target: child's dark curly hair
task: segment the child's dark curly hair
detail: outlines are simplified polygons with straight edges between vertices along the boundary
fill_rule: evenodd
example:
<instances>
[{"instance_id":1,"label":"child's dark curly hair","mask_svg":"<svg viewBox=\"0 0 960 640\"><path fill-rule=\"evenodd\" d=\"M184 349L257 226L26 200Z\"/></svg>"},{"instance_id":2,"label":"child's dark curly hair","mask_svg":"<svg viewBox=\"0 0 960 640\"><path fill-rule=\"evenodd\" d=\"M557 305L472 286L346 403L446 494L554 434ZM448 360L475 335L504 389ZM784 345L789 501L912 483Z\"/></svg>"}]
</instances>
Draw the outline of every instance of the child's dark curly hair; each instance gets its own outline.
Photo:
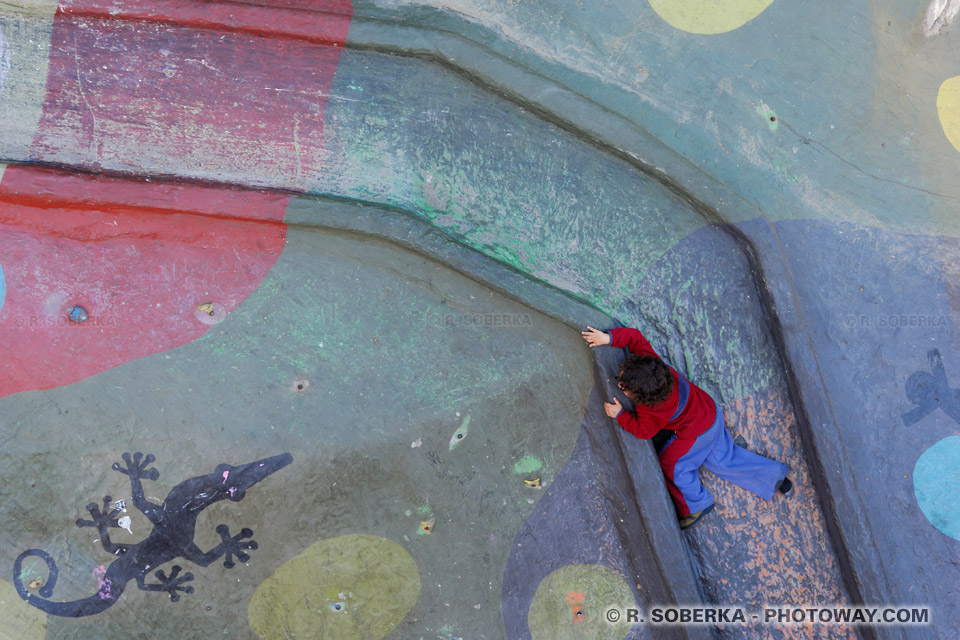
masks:
<instances>
[{"instance_id":1,"label":"child's dark curly hair","mask_svg":"<svg viewBox=\"0 0 960 640\"><path fill-rule=\"evenodd\" d=\"M673 390L674 382L668 365L658 358L645 355L629 355L621 365L617 380L621 384L621 388L629 393L634 402L653 407L663 403Z\"/></svg>"}]
</instances>

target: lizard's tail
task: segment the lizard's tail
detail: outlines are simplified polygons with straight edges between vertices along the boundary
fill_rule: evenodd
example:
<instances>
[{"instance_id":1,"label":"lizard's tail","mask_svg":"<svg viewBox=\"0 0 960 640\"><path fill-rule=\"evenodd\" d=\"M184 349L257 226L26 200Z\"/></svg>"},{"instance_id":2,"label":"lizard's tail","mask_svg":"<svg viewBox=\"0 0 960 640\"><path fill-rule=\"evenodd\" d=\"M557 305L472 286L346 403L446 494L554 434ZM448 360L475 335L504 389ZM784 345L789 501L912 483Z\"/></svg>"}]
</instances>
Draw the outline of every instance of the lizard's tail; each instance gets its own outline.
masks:
<instances>
[{"instance_id":1,"label":"lizard's tail","mask_svg":"<svg viewBox=\"0 0 960 640\"><path fill-rule=\"evenodd\" d=\"M14 562L13 580L16 589L21 598L31 605L49 614L64 617L81 617L100 613L114 604L122 592L125 584L111 584L109 578L102 579L101 587L97 594L83 599L65 602L57 602L44 599L52 595L58 576L58 568L52 556L42 549L30 549L20 554ZM48 566L48 579L36 590L40 597L30 591L23 583L21 575L23 561L29 557L40 557Z\"/></svg>"}]
</instances>

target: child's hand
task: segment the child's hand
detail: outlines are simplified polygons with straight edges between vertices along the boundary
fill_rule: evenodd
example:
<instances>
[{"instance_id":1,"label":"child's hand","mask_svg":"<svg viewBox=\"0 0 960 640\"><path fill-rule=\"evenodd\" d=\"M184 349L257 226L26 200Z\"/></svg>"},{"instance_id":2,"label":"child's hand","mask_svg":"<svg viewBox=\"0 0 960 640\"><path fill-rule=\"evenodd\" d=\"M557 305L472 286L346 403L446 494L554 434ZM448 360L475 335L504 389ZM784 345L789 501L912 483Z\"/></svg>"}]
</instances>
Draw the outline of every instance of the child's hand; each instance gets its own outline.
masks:
<instances>
[{"instance_id":1,"label":"child's hand","mask_svg":"<svg viewBox=\"0 0 960 640\"><path fill-rule=\"evenodd\" d=\"M604 407L607 415L612 418L616 418L623 408L618 398L614 398L612 402L605 402Z\"/></svg>"},{"instance_id":2,"label":"child's hand","mask_svg":"<svg viewBox=\"0 0 960 640\"><path fill-rule=\"evenodd\" d=\"M587 330L581 332L581 335L591 348L594 347L608 345L611 340L610 335L605 332L600 331L589 326L587 326Z\"/></svg>"}]
</instances>

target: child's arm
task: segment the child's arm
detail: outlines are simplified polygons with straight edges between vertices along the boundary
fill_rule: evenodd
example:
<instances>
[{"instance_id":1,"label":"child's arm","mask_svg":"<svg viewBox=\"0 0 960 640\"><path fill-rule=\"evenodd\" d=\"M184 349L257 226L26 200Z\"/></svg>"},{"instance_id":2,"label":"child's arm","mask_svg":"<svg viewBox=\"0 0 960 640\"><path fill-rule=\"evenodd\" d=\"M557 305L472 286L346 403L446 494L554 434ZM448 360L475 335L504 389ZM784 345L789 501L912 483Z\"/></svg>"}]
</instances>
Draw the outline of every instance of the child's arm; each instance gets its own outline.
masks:
<instances>
[{"instance_id":1,"label":"child's arm","mask_svg":"<svg viewBox=\"0 0 960 640\"><path fill-rule=\"evenodd\" d=\"M627 347L631 354L640 355L649 355L655 357L659 357L649 342L639 330L631 328L614 328L607 332L610 336L610 346L617 347Z\"/></svg>"},{"instance_id":2,"label":"child's arm","mask_svg":"<svg viewBox=\"0 0 960 640\"><path fill-rule=\"evenodd\" d=\"M609 403L603 403L608 416L615 418L619 426L629 433L640 439L651 439L663 427L655 427L639 420L635 414L624 409L616 397Z\"/></svg>"}]
</instances>

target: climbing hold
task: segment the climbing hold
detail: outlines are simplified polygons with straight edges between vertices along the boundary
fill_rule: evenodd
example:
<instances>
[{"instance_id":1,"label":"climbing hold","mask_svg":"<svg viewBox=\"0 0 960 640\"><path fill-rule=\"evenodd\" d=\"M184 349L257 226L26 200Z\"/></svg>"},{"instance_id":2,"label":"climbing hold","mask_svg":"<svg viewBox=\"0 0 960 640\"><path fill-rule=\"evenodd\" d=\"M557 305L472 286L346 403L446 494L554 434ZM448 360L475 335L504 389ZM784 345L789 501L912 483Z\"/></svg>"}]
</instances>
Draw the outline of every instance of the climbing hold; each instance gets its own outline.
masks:
<instances>
[{"instance_id":1,"label":"climbing hold","mask_svg":"<svg viewBox=\"0 0 960 640\"><path fill-rule=\"evenodd\" d=\"M756 112L768 123L768 128L772 131L776 131L778 128L777 116L774 110L773 110L765 104L756 107Z\"/></svg>"},{"instance_id":2,"label":"climbing hold","mask_svg":"<svg viewBox=\"0 0 960 640\"><path fill-rule=\"evenodd\" d=\"M579 605L575 605L573 609L574 611L574 621L573 619L574 624L581 622L584 618L583 606Z\"/></svg>"},{"instance_id":3,"label":"climbing hold","mask_svg":"<svg viewBox=\"0 0 960 640\"><path fill-rule=\"evenodd\" d=\"M87 312L81 305L76 305L72 307L68 313L68 317L70 321L80 324L86 322L89 316Z\"/></svg>"},{"instance_id":4,"label":"climbing hold","mask_svg":"<svg viewBox=\"0 0 960 640\"><path fill-rule=\"evenodd\" d=\"M432 517L426 520L420 522L420 531L424 533L429 534L433 532L436 521L436 517Z\"/></svg>"},{"instance_id":5,"label":"climbing hold","mask_svg":"<svg viewBox=\"0 0 960 640\"><path fill-rule=\"evenodd\" d=\"M524 479L523 481L526 486L533 488L542 488L541 478L539 476L532 480L528 480Z\"/></svg>"},{"instance_id":6,"label":"climbing hold","mask_svg":"<svg viewBox=\"0 0 960 640\"><path fill-rule=\"evenodd\" d=\"M218 303L214 302L206 302L198 306L194 313L196 319L205 324L210 325L215 325L223 321L227 314L226 309Z\"/></svg>"},{"instance_id":7,"label":"climbing hold","mask_svg":"<svg viewBox=\"0 0 960 640\"><path fill-rule=\"evenodd\" d=\"M343 612L345 609L345 603L341 601L331 603L330 610L334 612Z\"/></svg>"},{"instance_id":8,"label":"climbing hold","mask_svg":"<svg viewBox=\"0 0 960 640\"><path fill-rule=\"evenodd\" d=\"M44 579L41 577L37 577L30 581L27 585L28 589L35 591L41 588L45 583Z\"/></svg>"},{"instance_id":9,"label":"climbing hold","mask_svg":"<svg viewBox=\"0 0 960 640\"><path fill-rule=\"evenodd\" d=\"M468 433L468 428L470 421L470 416L467 415L460 426L455 432L451 438L449 444L449 450L453 450L459 443L467 437Z\"/></svg>"},{"instance_id":10,"label":"climbing hold","mask_svg":"<svg viewBox=\"0 0 960 640\"><path fill-rule=\"evenodd\" d=\"M635 606L633 592L621 575L611 568L604 565L567 565L552 572L541 581L532 599L528 613L528 626L531 640L556 640L560 637L569 638L590 638L594 640L624 640L631 632L631 625L626 622L626 616L608 616L610 603L618 603L618 608ZM565 633L557 633L562 629L570 629Z\"/></svg>"}]
</instances>

